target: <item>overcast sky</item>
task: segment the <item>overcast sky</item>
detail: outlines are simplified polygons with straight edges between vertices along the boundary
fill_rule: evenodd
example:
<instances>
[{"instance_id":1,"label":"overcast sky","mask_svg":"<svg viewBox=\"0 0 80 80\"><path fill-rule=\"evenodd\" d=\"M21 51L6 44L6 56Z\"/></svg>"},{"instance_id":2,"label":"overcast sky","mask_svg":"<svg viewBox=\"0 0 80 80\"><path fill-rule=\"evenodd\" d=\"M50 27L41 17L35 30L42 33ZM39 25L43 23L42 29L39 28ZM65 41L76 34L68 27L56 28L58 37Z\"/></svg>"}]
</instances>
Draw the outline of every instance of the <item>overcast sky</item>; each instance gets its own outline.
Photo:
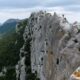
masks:
<instances>
[{"instance_id":1,"label":"overcast sky","mask_svg":"<svg viewBox=\"0 0 80 80\"><path fill-rule=\"evenodd\" d=\"M70 22L79 21L80 23L80 0L0 0L0 21L1 23L10 18L17 18L22 19L28 17L29 17L30 13L34 11L45 10L51 13L55 12L54 11L61 15L61 14L65 14L65 15L68 19Z\"/></svg>"}]
</instances>

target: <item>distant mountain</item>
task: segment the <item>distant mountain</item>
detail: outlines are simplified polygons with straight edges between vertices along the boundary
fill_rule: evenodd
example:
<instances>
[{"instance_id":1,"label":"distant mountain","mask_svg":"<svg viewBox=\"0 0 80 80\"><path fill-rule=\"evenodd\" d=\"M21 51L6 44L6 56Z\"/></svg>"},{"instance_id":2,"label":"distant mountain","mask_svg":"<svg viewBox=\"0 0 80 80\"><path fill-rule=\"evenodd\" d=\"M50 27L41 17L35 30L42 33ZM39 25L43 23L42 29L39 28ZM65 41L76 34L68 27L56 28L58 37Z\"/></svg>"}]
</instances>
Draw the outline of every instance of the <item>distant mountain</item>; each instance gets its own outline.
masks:
<instances>
[{"instance_id":1,"label":"distant mountain","mask_svg":"<svg viewBox=\"0 0 80 80\"><path fill-rule=\"evenodd\" d=\"M16 24L21 21L17 19L9 19L3 23L0 27L0 36L2 36L11 32L15 31Z\"/></svg>"},{"instance_id":2,"label":"distant mountain","mask_svg":"<svg viewBox=\"0 0 80 80\"><path fill-rule=\"evenodd\" d=\"M0 27L2 25L0 22Z\"/></svg>"},{"instance_id":3,"label":"distant mountain","mask_svg":"<svg viewBox=\"0 0 80 80\"><path fill-rule=\"evenodd\" d=\"M4 22L4 24L16 22L19 22L19 19L8 19L8 20Z\"/></svg>"}]
</instances>

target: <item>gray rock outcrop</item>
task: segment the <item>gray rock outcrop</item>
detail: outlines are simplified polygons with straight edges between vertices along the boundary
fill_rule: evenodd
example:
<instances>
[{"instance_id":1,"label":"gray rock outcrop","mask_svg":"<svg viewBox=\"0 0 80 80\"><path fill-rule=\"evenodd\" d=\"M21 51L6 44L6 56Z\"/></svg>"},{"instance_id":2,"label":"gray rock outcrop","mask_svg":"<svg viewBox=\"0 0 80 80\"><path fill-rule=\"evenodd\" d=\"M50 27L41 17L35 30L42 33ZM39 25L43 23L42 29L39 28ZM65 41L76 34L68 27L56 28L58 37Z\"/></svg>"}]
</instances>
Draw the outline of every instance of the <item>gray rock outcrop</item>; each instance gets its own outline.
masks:
<instances>
[{"instance_id":1,"label":"gray rock outcrop","mask_svg":"<svg viewBox=\"0 0 80 80\"><path fill-rule=\"evenodd\" d=\"M72 24L71 24L62 16L63 17L58 16L55 12L54 15L52 15L49 13L43 12L41 11L37 13L32 13L29 19L28 23L28 27L26 27L25 32L23 36L24 36L24 38L25 44L27 39L26 36L27 35L29 35L28 37L32 37L30 38L32 39L30 45L31 43L31 65L32 73L33 73L37 72L37 76L41 79L39 80L69 80L70 78L70 76L74 71L75 70L80 66L80 36L79 29ZM24 79L19 79L22 80L26 80ZM30 35L29 34L30 32Z\"/></svg>"}]
</instances>

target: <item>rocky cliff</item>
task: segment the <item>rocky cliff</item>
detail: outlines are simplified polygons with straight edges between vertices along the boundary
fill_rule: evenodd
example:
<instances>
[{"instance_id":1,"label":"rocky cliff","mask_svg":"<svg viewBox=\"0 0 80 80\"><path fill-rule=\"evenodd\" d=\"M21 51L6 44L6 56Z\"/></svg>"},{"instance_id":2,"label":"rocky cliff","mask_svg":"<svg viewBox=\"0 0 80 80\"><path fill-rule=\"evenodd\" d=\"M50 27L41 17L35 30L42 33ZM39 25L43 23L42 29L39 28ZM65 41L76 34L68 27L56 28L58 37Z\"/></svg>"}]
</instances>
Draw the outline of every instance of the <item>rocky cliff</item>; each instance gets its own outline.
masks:
<instances>
[{"instance_id":1,"label":"rocky cliff","mask_svg":"<svg viewBox=\"0 0 80 80\"><path fill-rule=\"evenodd\" d=\"M58 16L55 12L54 15L52 15L49 13L43 12L41 11L37 13L32 13L28 20L28 24L25 29L25 31L23 35L24 39L24 44L20 51L20 61L19 61L17 66L16 67L17 76L17 80L40 80L72 80L71 75L80 65L80 26L79 24L75 22L74 24L70 24L64 16Z\"/></svg>"}]
</instances>

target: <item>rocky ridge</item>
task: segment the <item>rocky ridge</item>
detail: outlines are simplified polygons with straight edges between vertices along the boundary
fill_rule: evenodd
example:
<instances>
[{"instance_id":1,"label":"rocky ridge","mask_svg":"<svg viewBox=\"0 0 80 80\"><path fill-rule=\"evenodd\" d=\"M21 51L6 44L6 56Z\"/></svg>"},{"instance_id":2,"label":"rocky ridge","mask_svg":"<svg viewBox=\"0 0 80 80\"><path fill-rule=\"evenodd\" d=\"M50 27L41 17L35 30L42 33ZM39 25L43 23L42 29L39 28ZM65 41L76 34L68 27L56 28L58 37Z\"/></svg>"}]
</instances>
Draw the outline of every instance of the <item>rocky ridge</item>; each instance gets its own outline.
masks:
<instances>
[{"instance_id":1,"label":"rocky ridge","mask_svg":"<svg viewBox=\"0 0 80 80\"><path fill-rule=\"evenodd\" d=\"M28 73L30 72L31 75L34 74L37 76L36 80L67 80L71 80L71 75L80 65L80 25L78 23L70 24L64 16L64 15L61 17L54 13L54 15L49 14L51 13L47 13L45 12L41 11L37 13L32 13L28 20L28 26L26 26L25 31L23 35L24 39L24 44L20 51L20 60L16 66L17 74L17 80L34 80L32 79L28 79L29 75ZM31 69L30 70L30 71L27 70Z\"/></svg>"}]
</instances>

